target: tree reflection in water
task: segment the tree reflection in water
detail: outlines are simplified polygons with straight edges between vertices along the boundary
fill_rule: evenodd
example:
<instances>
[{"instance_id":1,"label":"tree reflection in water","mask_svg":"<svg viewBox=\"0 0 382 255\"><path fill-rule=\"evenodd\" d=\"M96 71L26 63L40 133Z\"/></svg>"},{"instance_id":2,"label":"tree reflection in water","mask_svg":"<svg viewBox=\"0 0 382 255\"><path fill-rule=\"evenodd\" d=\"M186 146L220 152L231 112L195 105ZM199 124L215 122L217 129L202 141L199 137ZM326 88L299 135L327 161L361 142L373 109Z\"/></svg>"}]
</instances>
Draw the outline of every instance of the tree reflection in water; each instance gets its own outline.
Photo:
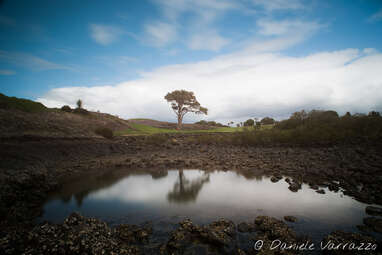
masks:
<instances>
[{"instance_id":1,"label":"tree reflection in water","mask_svg":"<svg viewBox=\"0 0 382 255\"><path fill-rule=\"evenodd\" d=\"M210 177L208 173L205 173L201 176L191 181L186 178L183 172L183 170L178 170L179 178L174 185L173 189L167 195L167 199L169 202L182 203L195 202L199 193L202 188L204 184L210 181Z\"/></svg>"}]
</instances>

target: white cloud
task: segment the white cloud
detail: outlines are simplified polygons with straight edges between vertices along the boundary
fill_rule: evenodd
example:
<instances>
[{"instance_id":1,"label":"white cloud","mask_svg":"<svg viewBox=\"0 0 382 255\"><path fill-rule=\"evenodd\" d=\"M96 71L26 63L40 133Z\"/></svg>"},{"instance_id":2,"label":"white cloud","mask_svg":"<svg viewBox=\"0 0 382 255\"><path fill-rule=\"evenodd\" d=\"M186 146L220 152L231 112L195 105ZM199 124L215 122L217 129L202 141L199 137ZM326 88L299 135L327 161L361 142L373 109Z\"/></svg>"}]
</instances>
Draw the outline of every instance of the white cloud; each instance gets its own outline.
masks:
<instances>
[{"instance_id":1,"label":"white cloud","mask_svg":"<svg viewBox=\"0 0 382 255\"><path fill-rule=\"evenodd\" d=\"M121 35L123 34L123 30L117 27L113 26L96 24L90 24L90 29L91 37L98 43L102 45L108 45L118 40Z\"/></svg>"},{"instance_id":2,"label":"white cloud","mask_svg":"<svg viewBox=\"0 0 382 255\"><path fill-rule=\"evenodd\" d=\"M33 71L54 70L62 69L63 70L75 70L71 67L55 63L29 54L17 52L13 52L3 51L0 50L0 61L17 66L20 66L29 69Z\"/></svg>"},{"instance_id":3,"label":"white cloud","mask_svg":"<svg viewBox=\"0 0 382 255\"><path fill-rule=\"evenodd\" d=\"M159 22L155 22L148 24L145 25L146 40L148 44L159 47L165 46L169 44L174 41L177 37L176 26L172 24L167 23L157 21Z\"/></svg>"},{"instance_id":4,"label":"white cloud","mask_svg":"<svg viewBox=\"0 0 382 255\"><path fill-rule=\"evenodd\" d=\"M104 111L128 118L141 117L175 121L173 114L163 97L167 92L177 89L184 89L194 91L200 103L210 109L208 118L225 122L229 120L244 120L251 117L261 117L265 116L280 117L285 117L297 110L318 108L323 109L333 109L343 113L347 111L358 112L367 112L373 109L382 111L382 77L380 73L382 66L382 54L374 51L372 55L356 49L348 49L340 51L318 53L302 57L289 57L276 53L248 50L214 58L210 60L189 64L166 66L144 74L140 79L109 86L85 87L71 87L54 89L37 100L51 107L57 107L66 104L74 104L76 99L82 98L89 109ZM185 120L193 121L199 118L189 115Z\"/></svg>"},{"instance_id":5,"label":"white cloud","mask_svg":"<svg viewBox=\"0 0 382 255\"><path fill-rule=\"evenodd\" d=\"M294 10L301 9L305 8L301 0L252 0L252 1L256 6L260 6L264 8L266 11L285 10Z\"/></svg>"},{"instance_id":6,"label":"white cloud","mask_svg":"<svg viewBox=\"0 0 382 255\"><path fill-rule=\"evenodd\" d=\"M0 70L0 75L6 75L7 76L16 74L16 72L12 70Z\"/></svg>"},{"instance_id":7,"label":"white cloud","mask_svg":"<svg viewBox=\"0 0 382 255\"><path fill-rule=\"evenodd\" d=\"M206 32L198 34L193 35L188 43L188 47L193 50L205 50L218 51L223 47L230 43L230 40L226 39L221 36L215 31L206 31Z\"/></svg>"},{"instance_id":8,"label":"white cloud","mask_svg":"<svg viewBox=\"0 0 382 255\"><path fill-rule=\"evenodd\" d=\"M279 21L272 20L260 19L256 22L259 28L259 33L263 35L270 36L279 36L286 35L291 33L295 33L307 35L315 32L325 25L320 24L316 22L312 22L297 20L277 20Z\"/></svg>"},{"instance_id":9,"label":"white cloud","mask_svg":"<svg viewBox=\"0 0 382 255\"><path fill-rule=\"evenodd\" d=\"M164 16L164 21L158 21L145 26L147 40L153 45L160 47L166 46L172 42L178 37L179 28L188 28L181 32L183 37L188 39L184 40L189 48L193 50L208 50L217 51L228 43L229 40L219 35L216 28L213 24L216 19L224 14L226 11L240 8L241 6L238 1L220 0L154 0L154 2L158 4ZM180 22L179 17L185 14L190 16L186 21ZM204 37L206 41L204 46L201 42Z\"/></svg>"},{"instance_id":10,"label":"white cloud","mask_svg":"<svg viewBox=\"0 0 382 255\"><path fill-rule=\"evenodd\" d=\"M382 20L382 9L379 10L379 11L375 13L371 16L368 18L368 22L372 22L371 23L377 22Z\"/></svg>"}]
</instances>

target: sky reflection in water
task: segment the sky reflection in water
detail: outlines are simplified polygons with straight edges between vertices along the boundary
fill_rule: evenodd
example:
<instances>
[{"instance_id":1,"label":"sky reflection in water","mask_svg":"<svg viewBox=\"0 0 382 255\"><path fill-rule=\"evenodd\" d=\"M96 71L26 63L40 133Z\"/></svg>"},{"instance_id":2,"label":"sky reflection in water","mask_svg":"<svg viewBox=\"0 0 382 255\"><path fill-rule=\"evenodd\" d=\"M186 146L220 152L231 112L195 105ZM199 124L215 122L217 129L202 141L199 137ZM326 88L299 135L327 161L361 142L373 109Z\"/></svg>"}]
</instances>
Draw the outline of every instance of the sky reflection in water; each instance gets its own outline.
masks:
<instances>
[{"instance_id":1,"label":"sky reflection in water","mask_svg":"<svg viewBox=\"0 0 382 255\"><path fill-rule=\"evenodd\" d=\"M296 193L289 191L287 183L283 180L273 184L269 178L260 176L249 176L245 177L235 172L225 172L221 171L207 172L196 170L171 170L154 173L145 173L139 172L132 174L125 171L114 171L98 177L92 177L80 178L67 184L59 191L51 196L45 205L43 219L59 223L73 211L78 211L87 216L98 217L110 223L138 223L148 220L171 222L178 222L182 219L188 217L199 223L207 223L221 217L230 219L236 222L245 221L252 221L257 215L267 215L281 218L286 215L298 216L299 220L293 227L298 231L309 232L313 235L321 235L336 229L355 231L355 226L361 224L365 214L364 210L366 205L344 195L340 192L336 193L326 190L326 195L319 194L305 185Z\"/></svg>"}]
</instances>

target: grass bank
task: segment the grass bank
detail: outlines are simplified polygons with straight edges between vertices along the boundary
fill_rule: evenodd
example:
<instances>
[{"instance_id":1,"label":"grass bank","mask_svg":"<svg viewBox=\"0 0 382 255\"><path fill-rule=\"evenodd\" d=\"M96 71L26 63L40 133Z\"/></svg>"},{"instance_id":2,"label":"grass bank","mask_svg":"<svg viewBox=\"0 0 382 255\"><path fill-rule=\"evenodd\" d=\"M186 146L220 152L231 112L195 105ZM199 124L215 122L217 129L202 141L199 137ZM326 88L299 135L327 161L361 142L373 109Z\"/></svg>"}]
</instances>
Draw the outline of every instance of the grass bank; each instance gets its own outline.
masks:
<instances>
[{"instance_id":1,"label":"grass bank","mask_svg":"<svg viewBox=\"0 0 382 255\"><path fill-rule=\"evenodd\" d=\"M246 130L254 130L254 128L236 127L222 127L209 129L197 130L180 130L154 127L142 124L134 123L130 123L129 126L131 127L125 130L117 131L115 133L116 136L135 135L146 135L176 133L231 133L238 132ZM261 129L268 129L272 128L272 125L265 125L261 127L263 128Z\"/></svg>"}]
</instances>

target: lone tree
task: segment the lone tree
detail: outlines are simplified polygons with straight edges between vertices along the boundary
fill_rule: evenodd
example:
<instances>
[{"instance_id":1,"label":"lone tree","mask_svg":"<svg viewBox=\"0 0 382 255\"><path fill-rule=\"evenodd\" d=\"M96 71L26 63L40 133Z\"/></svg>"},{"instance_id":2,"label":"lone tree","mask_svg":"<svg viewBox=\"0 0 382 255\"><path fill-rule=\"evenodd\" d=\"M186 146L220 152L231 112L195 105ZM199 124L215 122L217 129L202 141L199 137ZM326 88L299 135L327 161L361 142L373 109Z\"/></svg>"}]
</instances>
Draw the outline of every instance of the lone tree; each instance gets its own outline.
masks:
<instances>
[{"instance_id":1,"label":"lone tree","mask_svg":"<svg viewBox=\"0 0 382 255\"><path fill-rule=\"evenodd\" d=\"M206 114L207 116L208 109L201 106L199 102L197 101L195 96L193 92L184 90L176 90L170 93L169 93L164 97L167 101L167 102L171 103L171 107L176 115L177 115L178 122L177 129L181 129L184 115L190 112L192 112L198 114Z\"/></svg>"},{"instance_id":2,"label":"lone tree","mask_svg":"<svg viewBox=\"0 0 382 255\"><path fill-rule=\"evenodd\" d=\"M81 99L77 99L79 100L76 102L78 109L81 109L83 104Z\"/></svg>"}]
</instances>

